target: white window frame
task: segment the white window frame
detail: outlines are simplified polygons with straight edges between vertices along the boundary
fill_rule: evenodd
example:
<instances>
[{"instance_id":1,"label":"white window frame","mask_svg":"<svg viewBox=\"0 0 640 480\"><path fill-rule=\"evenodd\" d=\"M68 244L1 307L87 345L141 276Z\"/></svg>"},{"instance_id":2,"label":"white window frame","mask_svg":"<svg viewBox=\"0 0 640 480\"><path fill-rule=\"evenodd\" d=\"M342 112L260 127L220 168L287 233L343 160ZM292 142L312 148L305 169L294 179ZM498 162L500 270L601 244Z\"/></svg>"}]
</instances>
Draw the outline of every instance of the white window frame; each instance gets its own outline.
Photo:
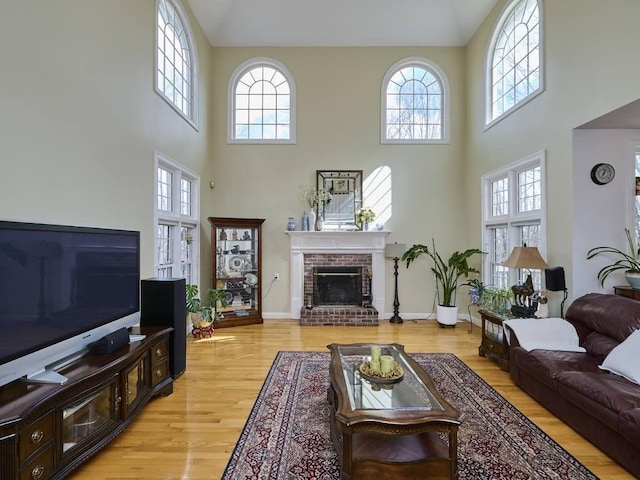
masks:
<instances>
[{"instance_id":1,"label":"white window frame","mask_svg":"<svg viewBox=\"0 0 640 480\"><path fill-rule=\"evenodd\" d=\"M381 144L446 144L450 143L450 93L449 82L445 73L439 65L429 59L421 57L408 57L397 62L388 69L383 78L381 92L380 132ZM442 98L441 105L441 138L435 139L391 139L387 137L387 89L393 75L404 68L416 65L428 70L438 81L440 85Z\"/></svg>"},{"instance_id":2,"label":"white window frame","mask_svg":"<svg viewBox=\"0 0 640 480\"><path fill-rule=\"evenodd\" d=\"M193 229L191 245L191 279L190 283L198 285L200 280L200 247L199 243L200 233L200 178L193 172L166 156L158 152L154 152L154 194L153 198L154 204L154 224L153 237L154 273L159 277L160 266L158 262L159 242L157 236L157 229L159 225L167 225L173 227L173 234L171 240L172 260L171 264L173 278L182 278L181 248L182 242L180 231L182 226ZM159 167L173 173L172 190L172 206L170 212L158 209L158 171ZM181 182L183 178L191 182L191 215L181 215Z\"/></svg>"},{"instance_id":3,"label":"white window frame","mask_svg":"<svg viewBox=\"0 0 640 480\"><path fill-rule=\"evenodd\" d=\"M539 56L537 60L539 71L538 88L533 91L497 116L493 117L493 77L494 75L493 64L494 57L496 53L497 42L511 14L519 4L532 0L514 0L506 4L501 15L494 28L488 47L485 64L485 130L489 128L523 106L543 92L545 88L544 59L544 19L543 4L542 0L534 0L537 4L539 22L538 23L538 48Z\"/></svg>"},{"instance_id":4,"label":"white window frame","mask_svg":"<svg viewBox=\"0 0 640 480\"><path fill-rule=\"evenodd\" d=\"M536 246L543 258L547 259L546 254L547 247L546 235L546 151L540 151L481 176L482 188L482 236L483 250L488 254L483 256L483 282L488 285L494 285L491 266L494 255L494 250L492 230L498 227L505 227L507 231L507 258L515 246L523 246L520 236L521 227L529 225L539 225L538 243L534 245L530 244L526 246ZM518 212L518 173L540 167L540 209L524 212ZM508 211L505 215L494 216L491 211L492 203L491 197L492 191L492 183L504 177L508 178ZM508 269L507 276L507 284L497 286L508 287L525 280L528 271L519 271L515 269ZM532 275L536 288L541 288L542 278L542 272L533 270Z\"/></svg>"},{"instance_id":5,"label":"white window frame","mask_svg":"<svg viewBox=\"0 0 640 480\"><path fill-rule=\"evenodd\" d=\"M293 77L284 64L272 58L266 57L257 57L248 60L239 65L232 74L228 86L228 110L227 141L231 144L296 144L296 85ZM259 67L268 67L276 70L285 77L289 87L290 102L289 103L289 127L290 135L288 139L252 139L236 138L235 134L236 120L236 88L238 83L245 73Z\"/></svg>"},{"instance_id":6,"label":"white window frame","mask_svg":"<svg viewBox=\"0 0 640 480\"><path fill-rule=\"evenodd\" d=\"M199 125L198 104L199 93L197 55L196 45L190 24L182 6L179 0L156 0L155 11L155 19L154 23L155 27L154 83L154 87L157 94L174 110L191 125L194 129L198 130ZM187 98L189 105L189 111L187 115L160 87L158 79L160 58L159 47L159 26L158 22L159 14L160 1L170 4L176 12L188 46L190 78L190 86Z\"/></svg>"}]
</instances>

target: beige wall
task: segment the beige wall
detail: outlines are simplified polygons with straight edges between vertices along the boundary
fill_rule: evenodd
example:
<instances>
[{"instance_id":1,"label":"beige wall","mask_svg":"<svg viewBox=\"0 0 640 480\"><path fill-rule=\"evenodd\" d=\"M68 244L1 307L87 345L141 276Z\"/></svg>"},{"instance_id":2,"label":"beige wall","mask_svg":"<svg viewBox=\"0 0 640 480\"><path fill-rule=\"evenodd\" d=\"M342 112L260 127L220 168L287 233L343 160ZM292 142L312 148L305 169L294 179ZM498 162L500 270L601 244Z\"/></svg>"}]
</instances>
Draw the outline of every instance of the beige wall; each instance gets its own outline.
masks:
<instances>
[{"instance_id":1,"label":"beige wall","mask_svg":"<svg viewBox=\"0 0 640 480\"><path fill-rule=\"evenodd\" d=\"M296 198L300 184L315 184L315 172L319 169L363 169L365 177L379 166L390 166L392 173L393 216L385 225L391 232L387 241L411 244L429 242L433 235L444 250L465 247L464 193L462 168L464 127L464 49L457 48L214 48L212 66L213 125L212 136L214 159L210 173L217 183L209 203L203 206L204 210L215 216L243 216L265 218L264 237L263 285L267 285L275 272L281 273L281 279L270 288L264 303L264 311L286 317L289 310L289 237L284 233L288 216L294 216L299 224L304 208ZM399 60L411 56L425 57L438 64L448 76L452 101L451 143L446 145L381 145L380 140L380 103L382 79L389 68ZM293 145L247 145L227 144L227 98L228 82L235 68L249 58L267 56L283 63L295 79L297 91L297 143ZM404 312L431 312L433 287L426 263L419 262L408 271L403 266L400 273L401 303ZM390 260L387 265L387 305L392 305L392 264Z\"/></svg>"},{"instance_id":2,"label":"beige wall","mask_svg":"<svg viewBox=\"0 0 640 480\"><path fill-rule=\"evenodd\" d=\"M143 277L153 276L153 151L160 151L198 172L203 170L208 158L210 124L206 113L209 100L210 47L194 21L201 70L200 131L196 130L173 111L153 90L155 14L155 0L30 0L26 2L4 2L0 23L0 165L0 219L135 229L141 231Z\"/></svg>"},{"instance_id":3,"label":"beige wall","mask_svg":"<svg viewBox=\"0 0 640 480\"><path fill-rule=\"evenodd\" d=\"M579 215L588 221L574 222L574 214L586 206L574 202L573 188L584 188L583 194L595 193L599 187L585 181L595 160L589 157L576 157L572 145L574 128L640 97L637 79L640 68L634 60L640 40L640 32L634 23L640 12L640 2L625 0L602 2L595 0L544 1L544 28L546 89L542 94L486 131L484 127L484 65L491 31L505 4L502 0L475 34L466 51L467 81L467 131L466 186L469 194L466 200L470 244L480 242L480 175L542 149L547 153L548 207L548 263L565 266L570 295L587 290L589 282L584 275L595 275L596 267L580 269L581 276L574 275L572 250L575 236L587 238L600 228L599 218L592 216ZM610 185L616 196L614 203L619 201L620 189ZM622 233L623 224L616 229ZM610 157L599 161L612 161ZM584 261L582 256L574 261Z\"/></svg>"},{"instance_id":4,"label":"beige wall","mask_svg":"<svg viewBox=\"0 0 640 480\"><path fill-rule=\"evenodd\" d=\"M573 272L573 238L597 230L598 223L582 221L589 215L575 215L574 186L587 175L595 159L575 157L572 129L639 97L637 53L640 35L634 21L640 15L640 1L565 0L545 3L546 92L490 129L484 130L484 63L490 32L504 4L501 0L466 48L211 48L194 21L200 71L200 127L198 132L180 117L153 91L154 0L31 0L27 2L6 2L0 21L0 163L0 219L140 229L143 243L142 276L153 275L152 160L155 149L202 175L202 284L208 286L210 257L207 215L264 217L264 284L278 271L282 279L270 288L264 302L264 311L276 316L289 310L288 236L284 232L288 215L300 218L303 208L296 195L299 184L313 182L316 169L363 169L366 176L382 164L392 168L393 216L387 223L390 242L427 243L434 236L443 253L480 244L480 175L538 150L547 151L548 193L548 253L550 264L566 266L569 283L576 282ZM438 64L448 76L451 95L451 144L417 146L381 145L379 139L380 82L390 65L408 56L423 56ZM240 63L255 56L269 56L285 64L295 78L297 89L297 145L227 145L227 89L230 75ZM400 271L401 312L417 313L432 311L433 286L426 261ZM392 265L387 264L387 305L391 305ZM216 189L208 189L209 180L216 180Z\"/></svg>"}]
</instances>

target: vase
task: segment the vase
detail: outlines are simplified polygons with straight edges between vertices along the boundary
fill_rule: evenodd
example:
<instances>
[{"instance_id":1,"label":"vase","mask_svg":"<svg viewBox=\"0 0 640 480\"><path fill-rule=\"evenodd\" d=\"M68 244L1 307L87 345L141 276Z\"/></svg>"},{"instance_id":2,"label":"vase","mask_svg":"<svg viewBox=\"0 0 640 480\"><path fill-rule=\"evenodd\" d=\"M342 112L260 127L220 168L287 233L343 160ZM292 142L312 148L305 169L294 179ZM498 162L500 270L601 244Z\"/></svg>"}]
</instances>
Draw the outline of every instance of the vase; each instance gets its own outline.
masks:
<instances>
[{"instance_id":1,"label":"vase","mask_svg":"<svg viewBox=\"0 0 640 480\"><path fill-rule=\"evenodd\" d=\"M311 209L308 216L309 231L315 231L316 229L316 212L312 209Z\"/></svg>"},{"instance_id":2,"label":"vase","mask_svg":"<svg viewBox=\"0 0 640 480\"><path fill-rule=\"evenodd\" d=\"M303 212L302 221L302 226L301 224L302 231L308 231L309 229L309 220L306 211Z\"/></svg>"},{"instance_id":3,"label":"vase","mask_svg":"<svg viewBox=\"0 0 640 480\"><path fill-rule=\"evenodd\" d=\"M321 231L323 230L324 222L323 216L320 214L318 214L316 221L316 225L315 230L317 231Z\"/></svg>"},{"instance_id":4,"label":"vase","mask_svg":"<svg viewBox=\"0 0 640 480\"><path fill-rule=\"evenodd\" d=\"M296 227L296 225L294 217L289 217L288 220L287 227L287 231L295 231Z\"/></svg>"},{"instance_id":5,"label":"vase","mask_svg":"<svg viewBox=\"0 0 640 480\"><path fill-rule=\"evenodd\" d=\"M365 221L363 230L365 231L369 231L369 224L370 223L366 222Z\"/></svg>"}]
</instances>

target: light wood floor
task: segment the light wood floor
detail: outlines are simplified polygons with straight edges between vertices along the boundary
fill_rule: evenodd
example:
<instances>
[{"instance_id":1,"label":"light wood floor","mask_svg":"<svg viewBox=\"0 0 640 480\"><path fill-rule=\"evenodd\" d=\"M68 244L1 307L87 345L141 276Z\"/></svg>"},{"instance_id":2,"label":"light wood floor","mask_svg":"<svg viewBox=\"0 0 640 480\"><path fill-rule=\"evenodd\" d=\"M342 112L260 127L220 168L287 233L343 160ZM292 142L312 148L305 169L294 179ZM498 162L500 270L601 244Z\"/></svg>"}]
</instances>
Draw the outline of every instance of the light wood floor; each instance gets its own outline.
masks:
<instances>
[{"instance_id":1,"label":"light wood floor","mask_svg":"<svg viewBox=\"0 0 640 480\"><path fill-rule=\"evenodd\" d=\"M456 328L440 329L434 320L406 321L402 324L393 324L383 321L379 327L300 327L295 320L266 320L263 325L218 329L213 338L196 341L189 338L187 352L187 371L175 381L173 395L153 399L129 428L95 457L68 478L74 480L175 479L208 480L220 478L277 351L327 351L326 344L333 343L377 342L404 344L407 352L453 352L549 435L602 479L630 479L634 478L597 449L544 409L512 383L508 374L500 370L493 361L478 356L479 327L474 326L472 334L467 333L469 323L459 323Z\"/></svg>"}]
</instances>

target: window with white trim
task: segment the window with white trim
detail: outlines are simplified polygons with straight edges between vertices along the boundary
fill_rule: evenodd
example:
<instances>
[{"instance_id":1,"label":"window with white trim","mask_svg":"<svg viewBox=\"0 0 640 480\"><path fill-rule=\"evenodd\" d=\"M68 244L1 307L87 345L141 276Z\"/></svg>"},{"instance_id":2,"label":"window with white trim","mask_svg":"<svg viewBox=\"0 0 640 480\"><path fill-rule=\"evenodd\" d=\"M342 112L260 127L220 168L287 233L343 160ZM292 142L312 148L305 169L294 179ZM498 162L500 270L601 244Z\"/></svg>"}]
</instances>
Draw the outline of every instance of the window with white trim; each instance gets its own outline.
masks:
<instances>
[{"instance_id":1,"label":"window with white trim","mask_svg":"<svg viewBox=\"0 0 640 480\"><path fill-rule=\"evenodd\" d=\"M198 251L199 225L198 217L199 207L199 178L178 164L156 152L155 157L155 233L154 244L156 276L162 278L185 278L188 284L198 284L199 278L199 262L197 256Z\"/></svg>"},{"instance_id":2,"label":"window with white trim","mask_svg":"<svg viewBox=\"0 0 640 480\"><path fill-rule=\"evenodd\" d=\"M382 84L382 98L381 139L382 143L443 143L448 141L448 91L446 78L443 71L434 63L422 58L408 58L396 63L387 71Z\"/></svg>"},{"instance_id":3,"label":"window with white trim","mask_svg":"<svg viewBox=\"0 0 640 480\"><path fill-rule=\"evenodd\" d=\"M231 77L229 87L229 143L295 143L295 84L291 75L283 64L269 58L258 58L249 60L238 67Z\"/></svg>"},{"instance_id":4,"label":"window with white trim","mask_svg":"<svg viewBox=\"0 0 640 480\"><path fill-rule=\"evenodd\" d=\"M195 127L197 127L197 79L195 46L189 23L177 0L157 0L156 58L156 91L165 100L181 115Z\"/></svg>"},{"instance_id":5,"label":"window with white trim","mask_svg":"<svg viewBox=\"0 0 640 480\"><path fill-rule=\"evenodd\" d=\"M487 94L486 121L489 125L539 93L543 90L543 47L541 39L541 0L514 0L505 9L494 30L487 58Z\"/></svg>"},{"instance_id":6,"label":"window with white trim","mask_svg":"<svg viewBox=\"0 0 640 480\"><path fill-rule=\"evenodd\" d=\"M546 235L544 227L545 209L545 154L540 152L482 177L483 231L483 245L487 253L484 257L483 280L486 284L498 287L508 287L519 282L523 283L531 272L535 289L541 289L542 273L539 269L530 271L510 269L502 264L508 257L514 247L523 246L537 247L544 259L546 247Z\"/></svg>"}]
</instances>

